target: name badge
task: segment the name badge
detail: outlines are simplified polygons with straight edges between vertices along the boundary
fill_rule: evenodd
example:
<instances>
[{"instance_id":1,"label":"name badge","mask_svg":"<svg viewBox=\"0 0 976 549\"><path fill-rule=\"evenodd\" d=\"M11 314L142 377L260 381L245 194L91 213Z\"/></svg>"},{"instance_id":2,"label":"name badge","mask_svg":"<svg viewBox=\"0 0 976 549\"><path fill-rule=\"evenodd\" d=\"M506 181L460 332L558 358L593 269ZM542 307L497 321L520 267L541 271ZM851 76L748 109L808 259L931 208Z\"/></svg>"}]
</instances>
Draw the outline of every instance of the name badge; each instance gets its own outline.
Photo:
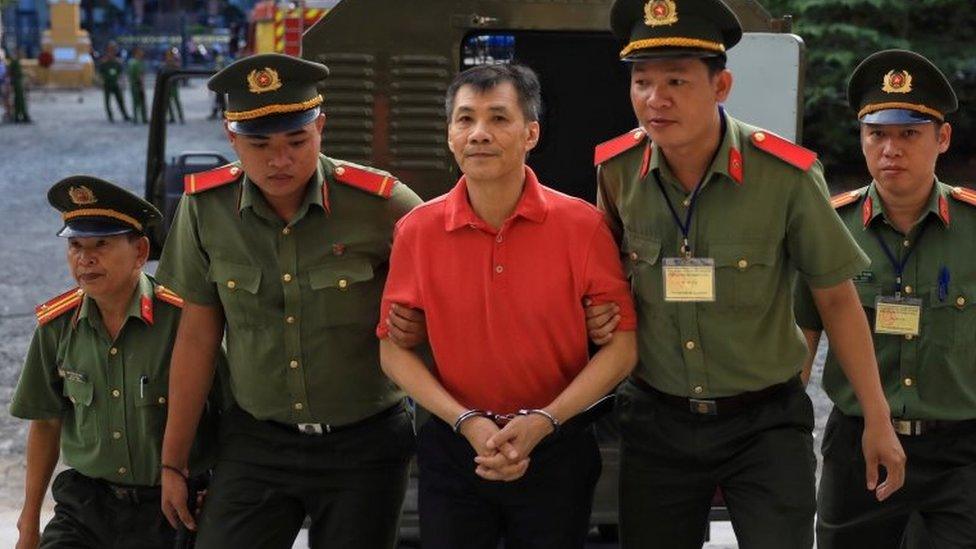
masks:
<instances>
[{"instance_id":1,"label":"name badge","mask_svg":"<svg viewBox=\"0 0 976 549\"><path fill-rule=\"evenodd\" d=\"M663 258L663 265L664 299L668 302L715 302L715 269L714 258Z\"/></svg>"},{"instance_id":2,"label":"name badge","mask_svg":"<svg viewBox=\"0 0 976 549\"><path fill-rule=\"evenodd\" d=\"M921 299L889 296L877 296L875 302L876 309L875 324L875 333L881 334L904 335L918 336L920 332Z\"/></svg>"}]
</instances>

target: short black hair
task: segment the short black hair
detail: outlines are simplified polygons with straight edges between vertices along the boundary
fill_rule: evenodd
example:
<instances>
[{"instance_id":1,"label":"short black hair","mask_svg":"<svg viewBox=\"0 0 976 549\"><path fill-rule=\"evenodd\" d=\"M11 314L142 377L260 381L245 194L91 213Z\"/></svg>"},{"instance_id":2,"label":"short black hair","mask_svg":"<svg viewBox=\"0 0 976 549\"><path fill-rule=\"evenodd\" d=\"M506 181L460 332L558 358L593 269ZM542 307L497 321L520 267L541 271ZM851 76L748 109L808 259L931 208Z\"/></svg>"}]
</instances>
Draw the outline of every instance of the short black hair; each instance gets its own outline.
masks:
<instances>
[{"instance_id":1,"label":"short black hair","mask_svg":"<svg viewBox=\"0 0 976 549\"><path fill-rule=\"evenodd\" d=\"M727 58L724 54L722 55L710 56L702 58L702 60L706 66L710 77L714 77L726 69L727 62Z\"/></svg>"},{"instance_id":2,"label":"short black hair","mask_svg":"<svg viewBox=\"0 0 976 549\"><path fill-rule=\"evenodd\" d=\"M458 74L451 83L446 93L445 104L446 115L450 121L453 114L456 96L459 89L464 86L471 86L478 92L486 92L506 82L511 83L516 90L522 112L527 120L537 122L540 117L542 108L541 89L538 77L531 68L516 63L493 64L479 65L468 69Z\"/></svg>"}]
</instances>

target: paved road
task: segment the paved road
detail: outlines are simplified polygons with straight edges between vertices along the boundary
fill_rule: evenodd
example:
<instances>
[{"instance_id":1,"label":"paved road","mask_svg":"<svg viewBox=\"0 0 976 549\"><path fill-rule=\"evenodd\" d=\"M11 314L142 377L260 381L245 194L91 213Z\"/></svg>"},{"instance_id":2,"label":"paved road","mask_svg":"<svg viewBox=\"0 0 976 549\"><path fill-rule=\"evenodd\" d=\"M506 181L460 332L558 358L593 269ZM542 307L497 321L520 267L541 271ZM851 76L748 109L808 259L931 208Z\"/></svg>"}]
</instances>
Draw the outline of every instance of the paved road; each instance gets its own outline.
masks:
<instances>
[{"instance_id":1,"label":"paved road","mask_svg":"<svg viewBox=\"0 0 976 549\"><path fill-rule=\"evenodd\" d=\"M35 305L71 287L63 261L64 243L54 235L60 225L57 213L48 206L44 193L49 186L62 177L82 173L96 175L120 184L139 194L143 192L147 127L118 122L111 124L105 119L100 92L94 89L78 91L43 91L30 93L30 109L35 125L0 125L0 253L0 405L4 409L0 414L0 546L12 546L17 509L20 504L23 479L23 458L26 424L9 416L5 411L35 324L32 312ZM186 120L186 125L171 125L168 156L187 150L216 150L232 157L219 124L206 119L210 109L210 99L200 80L182 91ZM712 549L736 547L729 523L717 523L713 528L713 543L706 546ZM819 388L811 388L816 410L819 435L828 411L828 402ZM594 543L592 547L611 547L615 545ZM819 370L815 375L815 387L819 381Z\"/></svg>"}]
</instances>

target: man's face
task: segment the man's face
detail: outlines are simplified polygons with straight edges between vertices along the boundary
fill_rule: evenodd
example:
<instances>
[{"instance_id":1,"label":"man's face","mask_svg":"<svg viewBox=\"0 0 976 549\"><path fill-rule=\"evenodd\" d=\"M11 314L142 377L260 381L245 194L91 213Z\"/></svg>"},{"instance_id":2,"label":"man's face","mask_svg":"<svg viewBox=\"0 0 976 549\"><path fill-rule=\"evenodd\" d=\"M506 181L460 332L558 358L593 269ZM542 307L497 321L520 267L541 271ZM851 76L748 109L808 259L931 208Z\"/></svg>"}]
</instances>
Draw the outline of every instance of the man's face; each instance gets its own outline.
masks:
<instances>
[{"instance_id":1,"label":"man's face","mask_svg":"<svg viewBox=\"0 0 976 549\"><path fill-rule=\"evenodd\" d=\"M907 125L883 125L861 124L861 139L862 149L870 174L882 189L897 195L911 194L918 186L931 184L934 180L935 166L939 155L948 149L951 137L951 126L946 123L937 128L933 122Z\"/></svg>"},{"instance_id":2,"label":"man's face","mask_svg":"<svg viewBox=\"0 0 976 549\"><path fill-rule=\"evenodd\" d=\"M448 129L448 145L462 171L470 181L493 181L523 170L526 154L537 144L539 135L539 122L527 120L521 108L516 88L509 82L504 82L487 91L482 92L470 86L462 86L456 93L453 111Z\"/></svg>"},{"instance_id":3,"label":"man's face","mask_svg":"<svg viewBox=\"0 0 976 549\"><path fill-rule=\"evenodd\" d=\"M316 120L296 130L266 135L239 135L227 129L227 134L231 144L237 154L248 177L262 192L267 198L289 198L305 192L305 186L315 172L318 162L321 143L321 134L325 121L325 115L320 115Z\"/></svg>"},{"instance_id":4,"label":"man's face","mask_svg":"<svg viewBox=\"0 0 976 549\"><path fill-rule=\"evenodd\" d=\"M708 68L700 58L666 58L633 62L631 69L631 80L630 95L635 114L641 126L647 131L653 142L665 149L687 146L700 141L706 136L715 120L717 105L725 101L731 89L732 80L731 73L725 70L714 76L709 75Z\"/></svg>"},{"instance_id":5,"label":"man's face","mask_svg":"<svg viewBox=\"0 0 976 549\"><path fill-rule=\"evenodd\" d=\"M131 282L138 274L148 257L149 243L145 237L130 239L129 234L104 237L72 237L68 239L67 257L69 268L73 277L83 291L96 299L115 296L122 292L130 291Z\"/></svg>"}]
</instances>

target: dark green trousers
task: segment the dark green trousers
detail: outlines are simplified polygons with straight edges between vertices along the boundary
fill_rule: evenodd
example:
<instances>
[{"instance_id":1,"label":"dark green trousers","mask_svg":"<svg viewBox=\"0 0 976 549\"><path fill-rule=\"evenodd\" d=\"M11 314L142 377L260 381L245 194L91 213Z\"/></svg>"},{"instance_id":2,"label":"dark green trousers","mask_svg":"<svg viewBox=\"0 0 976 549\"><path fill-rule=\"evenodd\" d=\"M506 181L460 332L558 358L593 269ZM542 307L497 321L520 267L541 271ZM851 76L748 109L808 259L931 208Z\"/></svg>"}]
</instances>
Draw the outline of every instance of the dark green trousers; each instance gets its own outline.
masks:
<instances>
[{"instance_id":1,"label":"dark green trousers","mask_svg":"<svg viewBox=\"0 0 976 549\"><path fill-rule=\"evenodd\" d=\"M72 468L59 474L53 483L52 491L55 504L54 516L44 529L40 544L40 549L172 549L175 532L169 525L161 511L159 492L154 491L152 496L135 501L130 498L120 499L105 482L85 476Z\"/></svg>"},{"instance_id":2,"label":"dark green trousers","mask_svg":"<svg viewBox=\"0 0 976 549\"><path fill-rule=\"evenodd\" d=\"M130 92L132 99L133 122L138 123L147 123L148 121L146 113L146 99L144 87L141 85L130 85Z\"/></svg>"},{"instance_id":3,"label":"dark green trousers","mask_svg":"<svg viewBox=\"0 0 976 549\"><path fill-rule=\"evenodd\" d=\"M395 546L400 512L407 485L409 462L415 447L412 417L402 406L368 419L353 427L320 435L306 435L281 424L257 420L236 406L221 417L218 462L202 512L197 543L198 549L290 548L306 517L310 517L309 540L311 549L389 549Z\"/></svg>"},{"instance_id":4,"label":"dark green trousers","mask_svg":"<svg viewBox=\"0 0 976 549\"><path fill-rule=\"evenodd\" d=\"M810 400L797 379L782 391L738 413L719 416L698 415L663 401L627 380L618 391L616 414L621 428L620 523L621 546L625 549L701 549L711 504L716 489L721 487L741 549L811 549L815 508L815 459L812 440L813 412Z\"/></svg>"},{"instance_id":5,"label":"dark green trousers","mask_svg":"<svg viewBox=\"0 0 976 549\"><path fill-rule=\"evenodd\" d=\"M110 86L106 84L103 88L103 92L104 104L107 116L110 122L114 121L113 114L110 103L111 103L111 98L114 97L118 106L118 108L123 117L127 121L131 119L126 111L122 91L118 85Z\"/></svg>"},{"instance_id":6,"label":"dark green trousers","mask_svg":"<svg viewBox=\"0 0 976 549\"><path fill-rule=\"evenodd\" d=\"M827 422L823 444L823 467L818 500L817 538L820 549L888 549L897 547L947 549L976 548L976 425L971 424L958 429L917 436L899 436L907 457L905 486L882 503L877 502L873 493L865 490L865 465L861 445L863 422L858 418L846 417L835 408ZM909 519L914 512L920 519L920 533L905 535Z\"/></svg>"}]
</instances>

